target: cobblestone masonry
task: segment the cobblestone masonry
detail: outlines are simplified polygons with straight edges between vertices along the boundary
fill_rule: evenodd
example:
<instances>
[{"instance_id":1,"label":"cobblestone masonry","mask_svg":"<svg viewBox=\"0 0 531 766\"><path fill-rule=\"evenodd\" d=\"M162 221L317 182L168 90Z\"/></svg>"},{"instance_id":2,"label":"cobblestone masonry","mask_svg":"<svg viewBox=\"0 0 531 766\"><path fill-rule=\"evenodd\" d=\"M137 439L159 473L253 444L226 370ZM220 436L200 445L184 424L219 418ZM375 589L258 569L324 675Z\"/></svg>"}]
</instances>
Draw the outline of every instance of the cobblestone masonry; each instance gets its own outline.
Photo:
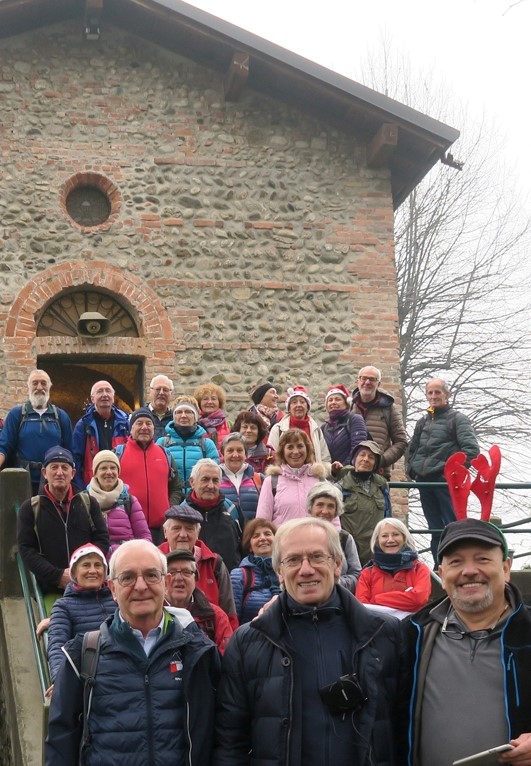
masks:
<instances>
[{"instance_id":1,"label":"cobblestone masonry","mask_svg":"<svg viewBox=\"0 0 531 766\"><path fill-rule=\"evenodd\" d=\"M392 207L388 172L365 167L365 147L346 135L288 106L246 88L238 104L223 102L221 75L104 24L99 43L82 43L79 22L52 26L0 42L0 273L0 328L5 340L0 362L0 391L4 410L20 400L20 391L38 353L136 353L146 357L146 379L161 370L181 380L176 387L187 390L211 377L230 391L229 412L248 402L247 387L261 378L271 377L281 385L303 383L317 399L331 382L352 384L355 368L372 360L383 368L386 388L398 393L398 343ZM118 293L139 322L144 337L122 343L113 339L35 338L35 322L51 300L63 290L90 282ZM65 188L74 175L101 173L115 186L116 213L109 224L87 231L72 222L60 202Z\"/></svg>"}]
</instances>

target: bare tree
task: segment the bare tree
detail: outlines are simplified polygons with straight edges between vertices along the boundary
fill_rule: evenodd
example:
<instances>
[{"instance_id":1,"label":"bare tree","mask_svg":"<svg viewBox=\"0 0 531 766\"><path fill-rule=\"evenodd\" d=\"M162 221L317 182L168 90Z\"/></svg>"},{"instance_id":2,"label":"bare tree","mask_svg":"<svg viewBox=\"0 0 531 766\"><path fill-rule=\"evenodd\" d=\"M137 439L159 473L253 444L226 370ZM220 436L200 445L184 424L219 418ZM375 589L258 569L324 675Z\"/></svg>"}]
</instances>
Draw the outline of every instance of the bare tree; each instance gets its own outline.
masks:
<instances>
[{"instance_id":1,"label":"bare tree","mask_svg":"<svg viewBox=\"0 0 531 766\"><path fill-rule=\"evenodd\" d=\"M452 386L452 395L471 418L481 441L486 445L531 434L531 400L528 394L527 371L531 364L531 301L525 288L530 282L530 268L525 259L530 242L531 228L510 177L500 162L503 140L485 120L474 122L452 101L443 85L436 88L432 72L414 78L406 58L389 56L389 41L382 41L384 51L379 68L369 62L368 84L433 116L460 127L462 135L451 152L465 162L462 173L440 163L397 210L395 225L402 377L405 418L411 422L419 418L419 408L424 405L423 390L426 380L434 375L446 378Z\"/></svg>"}]
</instances>

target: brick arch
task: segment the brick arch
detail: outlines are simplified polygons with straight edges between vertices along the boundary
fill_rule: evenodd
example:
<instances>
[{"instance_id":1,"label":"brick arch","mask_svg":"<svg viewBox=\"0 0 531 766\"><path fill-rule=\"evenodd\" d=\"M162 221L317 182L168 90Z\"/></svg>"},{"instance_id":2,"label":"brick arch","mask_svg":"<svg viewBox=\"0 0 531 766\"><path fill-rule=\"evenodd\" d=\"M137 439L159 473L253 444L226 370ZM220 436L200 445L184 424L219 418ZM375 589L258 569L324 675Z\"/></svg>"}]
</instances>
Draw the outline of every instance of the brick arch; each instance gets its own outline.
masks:
<instances>
[{"instance_id":1,"label":"brick arch","mask_svg":"<svg viewBox=\"0 0 531 766\"><path fill-rule=\"evenodd\" d=\"M155 293L146 282L128 272L121 270L102 261L75 261L56 265L40 273L24 286L15 299L7 315L4 338L4 350L8 381L8 399L13 394L13 400L17 401L16 387L25 384L29 372L35 365L37 357L46 354L71 354L75 355L104 354L139 356L145 359L146 379L159 372L171 375L175 368L175 354L184 348L181 328L172 328L166 310ZM131 312L136 319L141 338L127 338L126 345L121 338L90 339L56 336L36 337L36 320L47 306L65 290L85 286L99 288L115 295Z\"/></svg>"}]
</instances>

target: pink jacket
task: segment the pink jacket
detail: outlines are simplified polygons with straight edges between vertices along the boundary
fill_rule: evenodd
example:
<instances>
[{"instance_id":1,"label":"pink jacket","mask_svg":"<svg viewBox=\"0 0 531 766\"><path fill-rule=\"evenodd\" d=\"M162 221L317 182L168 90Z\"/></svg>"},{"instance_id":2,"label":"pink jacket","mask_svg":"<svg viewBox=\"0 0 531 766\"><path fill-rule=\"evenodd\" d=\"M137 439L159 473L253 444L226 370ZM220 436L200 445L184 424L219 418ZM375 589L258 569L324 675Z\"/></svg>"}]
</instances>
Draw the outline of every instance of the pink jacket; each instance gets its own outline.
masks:
<instances>
[{"instance_id":1,"label":"pink jacket","mask_svg":"<svg viewBox=\"0 0 531 766\"><path fill-rule=\"evenodd\" d=\"M286 464L280 466L273 466L267 469L267 475L262 485L258 503L256 517L267 519L274 522L277 526L289 520L307 516L306 505L306 499L308 492L312 486L326 477L326 469L321 463L306 464L299 469L292 469ZM271 483L271 475L278 475L276 494L273 498Z\"/></svg>"}]
</instances>

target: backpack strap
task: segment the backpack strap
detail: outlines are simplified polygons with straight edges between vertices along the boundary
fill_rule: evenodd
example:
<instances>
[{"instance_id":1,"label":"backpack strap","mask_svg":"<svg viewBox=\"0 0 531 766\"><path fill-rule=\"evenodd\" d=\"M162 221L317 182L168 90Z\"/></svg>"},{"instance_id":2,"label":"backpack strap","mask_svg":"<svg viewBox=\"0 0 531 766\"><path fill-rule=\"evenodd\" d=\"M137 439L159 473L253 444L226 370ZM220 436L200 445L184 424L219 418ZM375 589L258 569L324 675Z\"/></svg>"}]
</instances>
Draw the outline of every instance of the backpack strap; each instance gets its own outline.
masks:
<instances>
[{"instance_id":1,"label":"backpack strap","mask_svg":"<svg viewBox=\"0 0 531 766\"><path fill-rule=\"evenodd\" d=\"M81 652L80 673L80 678L83 683L83 717L82 732L79 755L79 763L83 765L84 759L84 750L88 744L90 739L89 730L89 720L91 708L92 695L99 658L101 639L101 633L99 629L84 633Z\"/></svg>"},{"instance_id":2,"label":"backpack strap","mask_svg":"<svg viewBox=\"0 0 531 766\"><path fill-rule=\"evenodd\" d=\"M273 498L275 497L277 492L278 482L279 477L278 474L275 474L271 476L271 490Z\"/></svg>"},{"instance_id":3,"label":"backpack strap","mask_svg":"<svg viewBox=\"0 0 531 766\"><path fill-rule=\"evenodd\" d=\"M242 573L243 579L243 593L242 606L245 604L253 590L256 589L255 584L255 575L254 568L249 566L240 567Z\"/></svg>"},{"instance_id":4,"label":"backpack strap","mask_svg":"<svg viewBox=\"0 0 531 766\"><path fill-rule=\"evenodd\" d=\"M38 532L37 525L40 509L41 495L36 495L31 497L30 501L33 512L34 520L34 532L38 542L39 550L42 554L42 549L40 539Z\"/></svg>"},{"instance_id":5,"label":"backpack strap","mask_svg":"<svg viewBox=\"0 0 531 766\"><path fill-rule=\"evenodd\" d=\"M121 459L124 451L125 445L124 443L120 443L115 446L113 451L117 456L120 461Z\"/></svg>"},{"instance_id":6,"label":"backpack strap","mask_svg":"<svg viewBox=\"0 0 531 766\"><path fill-rule=\"evenodd\" d=\"M90 497L88 492L84 490L84 491L78 493L78 494L87 514L91 531L91 532L95 532L96 528L90 512Z\"/></svg>"},{"instance_id":7,"label":"backpack strap","mask_svg":"<svg viewBox=\"0 0 531 766\"><path fill-rule=\"evenodd\" d=\"M257 472L254 472L252 478L253 482L258 493L259 495L261 490L261 489L263 481L263 475Z\"/></svg>"}]
</instances>

